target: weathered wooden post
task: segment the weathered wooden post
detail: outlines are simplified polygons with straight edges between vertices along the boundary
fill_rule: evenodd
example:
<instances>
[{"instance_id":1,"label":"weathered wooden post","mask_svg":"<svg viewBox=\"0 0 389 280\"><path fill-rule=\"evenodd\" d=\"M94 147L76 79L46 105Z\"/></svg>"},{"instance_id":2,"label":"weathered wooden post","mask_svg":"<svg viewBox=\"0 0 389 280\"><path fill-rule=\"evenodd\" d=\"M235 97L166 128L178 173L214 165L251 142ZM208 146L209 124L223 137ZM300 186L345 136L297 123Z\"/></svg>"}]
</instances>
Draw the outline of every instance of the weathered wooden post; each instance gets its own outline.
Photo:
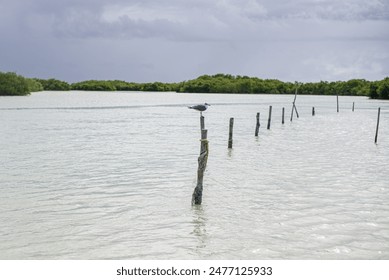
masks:
<instances>
[{"instance_id":1,"label":"weathered wooden post","mask_svg":"<svg viewBox=\"0 0 389 280\"><path fill-rule=\"evenodd\" d=\"M312 107L312 116L315 116L315 107Z\"/></svg>"},{"instance_id":2,"label":"weathered wooden post","mask_svg":"<svg viewBox=\"0 0 389 280\"><path fill-rule=\"evenodd\" d=\"M352 108L352 112L354 112L354 106L355 102L353 102Z\"/></svg>"},{"instance_id":3,"label":"weathered wooden post","mask_svg":"<svg viewBox=\"0 0 389 280\"><path fill-rule=\"evenodd\" d=\"M282 124L284 124L285 108L283 106L282 109Z\"/></svg>"},{"instance_id":4,"label":"weathered wooden post","mask_svg":"<svg viewBox=\"0 0 389 280\"><path fill-rule=\"evenodd\" d=\"M260 124L260 113L258 112L256 116L256 123L255 136L258 136Z\"/></svg>"},{"instance_id":5,"label":"weathered wooden post","mask_svg":"<svg viewBox=\"0 0 389 280\"><path fill-rule=\"evenodd\" d=\"M231 149L233 144L233 130L234 118L230 118L229 125L229 133L228 148Z\"/></svg>"},{"instance_id":6,"label":"weathered wooden post","mask_svg":"<svg viewBox=\"0 0 389 280\"><path fill-rule=\"evenodd\" d=\"M296 105L294 105L294 108L296 113L296 117L299 118L299 116Z\"/></svg>"},{"instance_id":7,"label":"weathered wooden post","mask_svg":"<svg viewBox=\"0 0 389 280\"><path fill-rule=\"evenodd\" d=\"M268 120L267 129L270 129L271 121L272 110L272 106L269 106L269 111Z\"/></svg>"},{"instance_id":8,"label":"weathered wooden post","mask_svg":"<svg viewBox=\"0 0 389 280\"><path fill-rule=\"evenodd\" d=\"M297 96L298 84L297 85L295 92L294 100L293 102L291 116L290 121L294 120L293 119L293 114L295 110L296 114L297 118L299 118L299 117L296 105L295 104Z\"/></svg>"},{"instance_id":9,"label":"weathered wooden post","mask_svg":"<svg viewBox=\"0 0 389 280\"><path fill-rule=\"evenodd\" d=\"M339 112L339 102L338 93L337 96L337 112Z\"/></svg>"},{"instance_id":10,"label":"weathered wooden post","mask_svg":"<svg viewBox=\"0 0 389 280\"><path fill-rule=\"evenodd\" d=\"M200 123L201 131L205 129L205 125L204 116L200 116Z\"/></svg>"},{"instance_id":11,"label":"weathered wooden post","mask_svg":"<svg viewBox=\"0 0 389 280\"><path fill-rule=\"evenodd\" d=\"M202 130L201 133L201 139L200 154L198 160L197 182L197 184L192 195L192 205L199 205L202 203L203 181L204 173L206 168L209 150L208 149L207 130Z\"/></svg>"},{"instance_id":12,"label":"weathered wooden post","mask_svg":"<svg viewBox=\"0 0 389 280\"><path fill-rule=\"evenodd\" d=\"M379 106L378 111L377 123L376 130L375 139L375 143L377 143L378 133L379 128L380 114L380 108Z\"/></svg>"}]
</instances>

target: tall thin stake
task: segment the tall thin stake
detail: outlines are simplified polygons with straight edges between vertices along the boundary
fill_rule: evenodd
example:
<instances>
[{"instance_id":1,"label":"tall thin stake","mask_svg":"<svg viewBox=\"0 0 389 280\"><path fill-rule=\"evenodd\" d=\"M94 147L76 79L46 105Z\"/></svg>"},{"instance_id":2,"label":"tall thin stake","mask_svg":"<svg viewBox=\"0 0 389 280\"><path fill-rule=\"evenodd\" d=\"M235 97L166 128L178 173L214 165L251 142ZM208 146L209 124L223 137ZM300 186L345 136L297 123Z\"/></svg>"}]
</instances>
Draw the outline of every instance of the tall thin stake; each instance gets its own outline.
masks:
<instances>
[{"instance_id":1,"label":"tall thin stake","mask_svg":"<svg viewBox=\"0 0 389 280\"><path fill-rule=\"evenodd\" d=\"M285 108L283 106L282 111L282 124L284 124Z\"/></svg>"},{"instance_id":2,"label":"tall thin stake","mask_svg":"<svg viewBox=\"0 0 389 280\"><path fill-rule=\"evenodd\" d=\"M256 123L255 136L258 136L260 124L260 113L258 112L256 116Z\"/></svg>"},{"instance_id":3,"label":"tall thin stake","mask_svg":"<svg viewBox=\"0 0 389 280\"><path fill-rule=\"evenodd\" d=\"M234 118L230 118L229 125L229 133L228 148L231 149L233 144L233 130Z\"/></svg>"},{"instance_id":4,"label":"tall thin stake","mask_svg":"<svg viewBox=\"0 0 389 280\"><path fill-rule=\"evenodd\" d=\"M268 120L267 129L270 129L271 123L272 108L272 106L269 106L269 111Z\"/></svg>"},{"instance_id":5,"label":"tall thin stake","mask_svg":"<svg viewBox=\"0 0 389 280\"><path fill-rule=\"evenodd\" d=\"M339 112L339 98L337 93L337 112Z\"/></svg>"},{"instance_id":6,"label":"tall thin stake","mask_svg":"<svg viewBox=\"0 0 389 280\"><path fill-rule=\"evenodd\" d=\"M354 112L354 108L355 102L353 102L352 108L352 112Z\"/></svg>"},{"instance_id":7,"label":"tall thin stake","mask_svg":"<svg viewBox=\"0 0 389 280\"><path fill-rule=\"evenodd\" d=\"M377 123L376 130L375 139L375 143L377 143L378 133L379 128L380 114L380 108L379 106L378 111Z\"/></svg>"}]
</instances>

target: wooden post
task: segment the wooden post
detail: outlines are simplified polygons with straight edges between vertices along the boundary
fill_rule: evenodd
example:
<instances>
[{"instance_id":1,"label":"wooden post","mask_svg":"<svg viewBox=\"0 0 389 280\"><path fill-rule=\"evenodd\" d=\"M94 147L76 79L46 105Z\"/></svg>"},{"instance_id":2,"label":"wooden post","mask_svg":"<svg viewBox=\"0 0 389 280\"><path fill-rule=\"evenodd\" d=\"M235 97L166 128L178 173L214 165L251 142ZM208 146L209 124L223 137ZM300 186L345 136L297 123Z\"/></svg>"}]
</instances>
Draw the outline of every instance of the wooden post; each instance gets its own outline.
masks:
<instances>
[{"instance_id":1,"label":"wooden post","mask_svg":"<svg viewBox=\"0 0 389 280\"><path fill-rule=\"evenodd\" d=\"M282 109L282 124L284 124L285 108L283 106Z\"/></svg>"},{"instance_id":2,"label":"wooden post","mask_svg":"<svg viewBox=\"0 0 389 280\"><path fill-rule=\"evenodd\" d=\"M293 113L295 110L297 118L299 118L299 113L298 115L297 106L296 108L295 104L293 104L292 109L291 117L290 121L294 120L293 119Z\"/></svg>"},{"instance_id":3,"label":"wooden post","mask_svg":"<svg viewBox=\"0 0 389 280\"><path fill-rule=\"evenodd\" d=\"M315 107L312 107L312 116L315 116Z\"/></svg>"},{"instance_id":4,"label":"wooden post","mask_svg":"<svg viewBox=\"0 0 389 280\"><path fill-rule=\"evenodd\" d=\"M201 131L205 129L205 127L204 116L200 116L200 123Z\"/></svg>"},{"instance_id":5,"label":"wooden post","mask_svg":"<svg viewBox=\"0 0 389 280\"><path fill-rule=\"evenodd\" d=\"M260 113L258 112L256 116L256 123L255 136L259 136L258 135L260 124Z\"/></svg>"},{"instance_id":6,"label":"wooden post","mask_svg":"<svg viewBox=\"0 0 389 280\"><path fill-rule=\"evenodd\" d=\"M207 130L202 130L201 133L201 139L200 154L198 160L197 182L197 184L192 195L192 205L199 205L202 203L203 181L204 173L206 168L209 150L208 149Z\"/></svg>"},{"instance_id":7,"label":"wooden post","mask_svg":"<svg viewBox=\"0 0 389 280\"><path fill-rule=\"evenodd\" d=\"M269 111L268 120L267 129L270 129L271 120L272 110L272 106L269 106Z\"/></svg>"},{"instance_id":8,"label":"wooden post","mask_svg":"<svg viewBox=\"0 0 389 280\"><path fill-rule=\"evenodd\" d=\"M338 93L337 96L337 112L339 112L339 106Z\"/></svg>"},{"instance_id":9,"label":"wooden post","mask_svg":"<svg viewBox=\"0 0 389 280\"><path fill-rule=\"evenodd\" d=\"M353 102L352 111L353 112L354 112L354 108L355 102Z\"/></svg>"},{"instance_id":10,"label":"wooden post","mask_svg":"<svg viewBox=\"0 0 389 280\"><path fill-rule=\"evenodd\" d=\"M229 127L229 133L228 148L231 149L233 144L233 130L234 118L230 118Z\"/></svg>"},{"instance_id":11,"label":"wooden post","mask_svg":"<svg viewBox=\"0 0 389 280\"><path fill-rule=\"evenodd\" d=\"M296 113L296 117L299 118L299 116L296 105L294 105L294 108Z\"/></svg>"},{"instance_id":12,"label":"wooden post","mask_svg":"<svg viewBox=\"0 0 389 280\"><path fill-rule=\"evenodd\" d=\"M295 104L297 96L298 84L297 85L295 92L294 100L293 102L291 116L290 121L294 120L293 119L293 114L295 110L297 118L299 118L298 112Z\"/></svg>"},{"instance_id":13,"label":"wooden post","mask_svg":"<svg viewBox=\"0 0 389 280\"><path fill-rule=\"evenodd\" d=\"M379 128L380 114L380 108L379 106L378 111L377 123L376 130L375 139L375 143L377 143L378 133Z\"/></svg>"}]
</instances>

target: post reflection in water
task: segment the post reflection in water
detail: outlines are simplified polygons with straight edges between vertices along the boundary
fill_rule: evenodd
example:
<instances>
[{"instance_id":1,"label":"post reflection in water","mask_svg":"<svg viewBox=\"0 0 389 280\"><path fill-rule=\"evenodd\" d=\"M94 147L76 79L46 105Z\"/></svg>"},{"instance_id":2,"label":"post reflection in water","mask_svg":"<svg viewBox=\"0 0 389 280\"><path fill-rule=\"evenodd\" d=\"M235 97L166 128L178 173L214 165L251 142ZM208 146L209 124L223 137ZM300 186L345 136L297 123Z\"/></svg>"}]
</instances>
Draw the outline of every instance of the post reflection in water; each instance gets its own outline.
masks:
<instances>
[{"instance_id":1,"label":"post reflection in water","mask_svg":"<svg viewBox=\"0 0 389 280\"><path fill-rule=\"evenodd\" d=\"M197 242L198 242L195 248L194 249L194 254L200 257L202 254L202 249L206 248L207 247L208 237L206 226L207 218L204 216L206 215L202 205L195 205L192 207L193 219L193 230L191 234L195 236L197 238Z\"/></svg>"}]
</instances>

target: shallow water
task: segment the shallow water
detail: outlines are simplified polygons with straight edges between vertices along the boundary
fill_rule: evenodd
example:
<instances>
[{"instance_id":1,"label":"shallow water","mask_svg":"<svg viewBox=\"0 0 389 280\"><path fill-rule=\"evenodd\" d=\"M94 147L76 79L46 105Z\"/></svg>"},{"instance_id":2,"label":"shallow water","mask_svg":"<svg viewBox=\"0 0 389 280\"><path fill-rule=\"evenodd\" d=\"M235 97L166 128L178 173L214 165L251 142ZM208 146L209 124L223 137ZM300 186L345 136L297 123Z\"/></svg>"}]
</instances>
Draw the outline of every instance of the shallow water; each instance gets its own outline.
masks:
<instances>
[{"instance_id":1,"label":"shallow water","mask_svg":"<svg viewBox=\"0 0 389 280\"><path fill-rule=\"evenodd\" d=\"M389 102L372 100L362 97L340 97L340 112L336 114L336 97L320 96L298 96L296 104L301 118L289 120L293 96L277 95L243 95L105 92L44 92L25 97L0 97L0 259L389 259ZM204 113L210 150L204 185L203 206L191 207L191 195L196 183L197 159L199 152L199 114L185 106L205 102L212 103L211 107ZM235 117L233 150L227 150L229 117ZM377 146L374 139L378 107L382 108ZM261 126L258 138L254 137L256 111L261 113ZM273 106L272 127L266 130L269 104ZM281 124L281 107L286 107L285 125ZM311 116L312 105L316 107L316 116ZM355 113L350 110L355 101Z\"/></svg>"}]
</instances>

